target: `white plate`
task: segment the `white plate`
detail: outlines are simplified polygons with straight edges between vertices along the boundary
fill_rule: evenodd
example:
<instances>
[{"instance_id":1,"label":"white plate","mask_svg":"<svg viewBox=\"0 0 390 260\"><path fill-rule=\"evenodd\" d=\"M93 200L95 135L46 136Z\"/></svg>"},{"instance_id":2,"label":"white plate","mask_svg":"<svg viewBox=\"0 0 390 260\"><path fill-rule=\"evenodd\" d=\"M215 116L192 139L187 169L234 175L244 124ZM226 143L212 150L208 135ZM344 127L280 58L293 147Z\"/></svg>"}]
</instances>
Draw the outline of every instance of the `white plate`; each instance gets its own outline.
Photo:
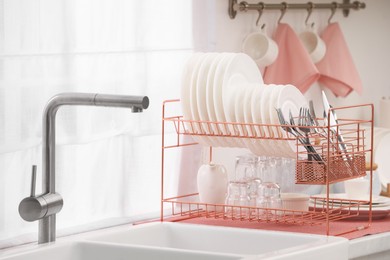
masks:
<instances>
[{"instance_id":1,"label":"white plate","mask_svg":"<svg viewBox=\"0 0 390 260\"><path fill-rule=\"evenodd\" d=\"M374 139L373 152L374 158L377 150L377 149L381 143L382 140L386 135L390 133L390 129L384 128L382 128L374 127ZM371 136L367 136L368 140L370 137Z\"/></svg>"},{"instance_id":2,"label":"white plate","mask_svg":"<svg viewBox=\"0 0 390 260\"><path fill-rule=\"evenodd\" d=\"M234 105L235 110L234 117L235 122L242 123L242 124L246 123L245 118L244 112L245 108L244 107L248 105L244 100L249 94L253 92L253 91L255 87L256 86L250 85L245 88L237 89L235 98ZM246 136L248 135L247 128L244 126L241 126L241 125L237 127L240 134L240 136Z\"/></svg>"},{"instance_id":3,"label":"white plate","mask_svg":"<svg viewBox=\"0 0 390 260\"><path fill-rule=\"evenodd\" d=\"M272 128L269 127L265 125L271 124L269 114L270 114L269 110L269 106L271 94L276 85L272 84L268 84L270 85L266 85L262 94L261 101L261 107L260 111L261 115L261 121L265 126L263 127L264 135L268 138L269 138L273 137L273 133ZM265 147L268 152L267 155L272 156L277 156L278 152L276 147L274 145L275 140L269 139L265 139L264 138L263 143Z\"/></svg>"},{"instance_id":4,"label":"white plate","mask_svg":"<svg viewBox=\"0 0 390 260\"><path fill-rule=\"evenodd\" d=\"M261 116L261 120L263 124L270 124L270 110L269 112L270 105L270 101L271 95L274 90L276 87L276 85L272 84L268 84L270 85L265 86L264 90L262 94L261 101L261 111L260 109ZM264 131L267 137L273 137L273 133L272 128L266 127L264 127Z\"/></svg>"},{"instance_id":5,"label":"white plate","mask_svg":"<svg viewBox=\"0 0 390 260\"><path fill-rule=\"evenodd\" d=\"M216 58L220 56L216 53L211 53L211 54L204 58L200 66L198 73L196 91L196 98L198 111L199 119L203 121L208 121L209 119L207 107L206 92L208 80L208 75L212 73L211 72L210 69L212 64L216 59Z\"/></svg>"},{"instance_id":6,"label":"white plate","mask_svg":"<svg viewBox=\"0 0 390 260\"><path fill-rule=\"evenodd\" d=\"M385 188L387 189L387 184L390 183L390 162L389 158L390 150L390 134L387 134L381 138L381 142L379 143L377 148L375 152L375 160L374 160L378 165L378 174L380 181L382 185L382 189Z\"/></svg>"},{"instance_id":7,"label":"white plate","mask_svg":"<svg viewBox=\"0 0 390 260\"><path fill-rule=\"evenodd\" d=\"M280 124L278 119L278 117L276 121L274 117L273 117L276 112L276 104L278 100L280 93L286 86L284 85L273 85L274 88L271 93L269 99L268 118L265 120L270 122L268 123L274 125L278 125ZM280 140L270 140L271 145L275 148L276 156L281 157L286 157L295 158L286 153L286 151L285 142ZM279 138L283 136L283 129L272 126L270 129L272 132L272 136L275 138Z\"/></svg>"},{"instance_id":8,"label":"white plate","mask_svg":"<svg viewBox=\"0 0 390 260\"><path fill-rule=\"evenodd\" d=\"M386 134L390 133L390 129L386 128L378 127L373 127L374 133L373 135L374 139L373 149L374 159L375 157L375 152L381 140ZM367 131L365 131L365 141L366 149L371 149L371 127L366 125L362 128ZM366 160L368 161L371 160L367 157ZM367 153L366 156L369 156L371 154Z\"/></svg>"},{"instance_id":9,"label":"white plate","mask_svg":"<svg viewBox=\"0 0 390 260\"><path fill-rule=\"evenodd\" d=\"M206 92L208 75L210 71L210 66L219 55L216 53L210 53L206 56L205 56L200 65L197 78L195 90L196 92L196 97L197 111L192 111L194 120L209 121L206 98ZM211 146L218 146L217 142L214 142L213 138L208 136L199 136L198 138L203 140L203 142L208 144ZM200 124L200 130L205 133L210 134L211 130L211 126L206 123Z\"/></svg>"},{"instance_id":10,"label":"white plate","mask_svg":"<svg viewBox=\"0 0 390 260\"><path fill-rule=\"evenodd\" d=\"M226 122L226 119L223 107L222 94L222 88L226 67L229 63L237 54L230 53L223 56L216 69L214 79L213 97L214 109L216 117L215 121L220 122ZM237 146L236 138L224 137L220 139L223 140L224 144L229 147L233 147ZM224 125L220 124L219 129L222 133L226 135L230 134L229 130Z\"/></svg>"},{"instance_id":11,"label":"white plate","mask_svg":"<svg viewBox=\"0 0 390 260\"><path fill-rule=\"evenodd\" d=\"M215 83L215 75L217 68L219 64L228 54L226 53L219 53L214 59L209 68L209 72L207 76L206 91L206 98L207 116L208 120L212 122L218 122L214 106L214 98L213 94ZM221 137L213 136L214 137L210 137L213 141L213 146L225 146L225 142L222 140L225 138ZM211 124L211 129L213 133L217 135L220 131L220 130L217 124Z\"/></svg>"},{"instance_id":12,"label":"white plate","mask_svg":"<svg viewBox=\"0 0 390 260\"><path fill-rule=\"evenodd\" d=\"M308 104L306 99L302 93L295 86L291 85L285 85L285 87L280 90L275 101L274 99L273 109L270 109L271 115L270 114L272 124L280 124L279 119L275 108L280 108L286 120L288 120L290 110L294 117L298 117L300 108L303 107L308 108ZM281 142L280 143L285 152L284 153L285 157L296 158L296 142L294 139L293 141ZM304 146L299 146L299 152L305 151ZM280 131L285 131L281 128L279 128Z\"/></svg>"},{"instance_id":13,"label":"white plate","mask_svg":"<svg viewBox=\"0 0 390 260\"><path fill-rule=\"evenodd\" d=\"M378 196L374 195L372 197L372 206L375 207L385 207L390 205L390 198L382 196ZM330 199L343 199L350 200L348 199L354 200L354 199L347 197L349 196L345 193L333 193L329 194L329 196ZM326 194L315 194L317 195L313 195L313 197L317 197L321 199L321 201L325 201L326 199ZM360 205L360 207L364 207L368 208L370 206L367 204L363 204L365 205ZM336 201L334 201L334 203L341 204L347 204L340 201L341 202ZM369 200L368 194L367 196L367 200ZM358 200L363 200L361 199L355 199Z\"/></svg>"},{"instance_id":14,"label":"white plate","mask_svg":"<svg viewBox=\"0 0 390 260\"><path fill-rule=\"evenodd\" d=\"M246 112L245 114L247 119L246 119L248 123L263 124L261 116L261 102L264 90L265 90L264 84L258 87L253 91L251 99L251 108L250 113ZM260 156L265 155L265 156L270 155L269 151L267 147L268 142L264 139L251 139L251 143L248 148L255 154ZM256 137L264 137L265 135L263 127L257 125L253 127L256 132ZM254 130L249 127L248 131Z\"/></svg>"},{"instance_id":15,"label":"white plate","mask_svg":"<svg viewBox=\"0 0 390 260\"><path fill-rule=\"evenodd\" d=\"M200 69L204 64L208 62L208 61L212 55L213 54L207 53L206 53L199 59L198 60L194 67L193 72L191 77L190 90L190 99L191 115L191 119L199 121L200 119L199 113L198 110L197 93L197 89L200 84L198 84L198 82L201 78L199 76ZM197 131L201 130L198 127L200 126L197 126Z\"/></svg>"},{"instance_id":16,"label":"white plate","mask_svg":"<svg viewBox=\"0 0 390 260\"><path fill-rule=\"evenodd\" d=\"M248 84L252 83L256 83L263 84L263 79L259 70L254 60L247 55L242 53L237 53L229 62L226 66L222 86L222 103L223 109L225 116L228 121L234 121L235 117L235 104L236 90L242 88L246 88ZM239 147L244 147L245 145L237 138ZM233 134L236 129L232 128L231 130Z\"/></svg>"},{"instance_id":17,"label":"white plate","mask_svg":"<svg viewBox=\"0 0 390 260\"><path fill-rule=\"evenodd\" d=\"M205 53L198 59L193 68L191 77L190 88L190 100L191 116L191 120L198 121L200 120L199 113L198 114L197 95L197 88L198 76L200 68L204 60L212 54L209 53ZM205 138L200 136L194 135L193 138L195 140L200 144L204 146L208 146L209 144L207 141L207 137ZM200 124L196 123L195 123L190 126L190 131L193 132L198 133L202 133L202 129Z\"/></svg>"},{"instance_id":18,"label":"white plate","mask_svg":"<svg viewBox=\"0 0 390 260\"><path fill-rule=\"evenodd\" d=\"M191 120L192 116L191 112L190 97L191 85L192 79L192 75L195 65L198 63L199 59L203 57L204 53L195 53L189 58L185 64L182 75L181 86L181 95L180 97L183 115L183 119L187 120Z\"/></svg>"},{"instance_id":19,"label":"white plate","mask_svg":"<svg viewBox=\"0 0 390 260\"><path fill-rule=\"evenodd\" d=\"M236 93L237 89L247 88L249 83L257 83L262 84L264 83L260 72L255 62L247 54L239 53L227 64L223 81L222 92L223 107L226 119L234 119L235 115L235 110L234 106Z\"/></svg>"},{"instance_id":20,"label":"white plate","mask_svg":"<svg viewBox=\"0 0 390 260\"><path fill-rule=\"evenodd\" d=\"M248 84L248 86L238 91L235 102L235 117L237 122L242 123L253 123L251 112L251 100L253 93L256 88L261 88L261 84ZM254 129L250 129L250 126L246 125L246 126L240 124L239 129L240 135L248 137L254 135L252 131L256 131ZM247 149L248 148L250 151L252 144L252 138L243 138L241 139Z\"/></svg>"},{"instance_id":21,"label":"white plate","mask_svg":"<svg viewBox=\"0 0 390 260\"><path fill-rule=\"evenodd\" d=\"M228 122L237 122L235 114L236 109L236 105L241 105L236 103L236 99L239 95L243 98L244 91L247 87L248 84L244 75L238 73L233 75L229 79L229 86L230 90L227 94L223 95L223 104L225 104L225 100L229 100L229 111L224 109L226 120ZM239 126L231 124L228 125L230 133L234 135L238 135L243 134L239 130ZM234 139L239 147L245 147L243 140L239 138ZM223 93L225 93L224 90L224 84L223 87ZM225 87L226 90L226 84Z\"/></svg>"},{"instance_id":22,"label":"white plate","mask_svg":"<svg viewBox=\"0 0 390 260\"><path fill-rule=\"evenodd\" d=\"M341 210L347 212L351 213L351 217L347 219L349 220L368 220L370 207L368 206L370 205L361 205L358 207L344 207L346 208ZM389 215L390 211L390 204L380 204L374 205L373 203L372 208L372 218L373 220L377 220L385 218ZM323 206L324 206L325 201L317 200L315 205L313 200L309 200L309 206L319 208L320 211ZM336 204L336 203L332 206L338 207L342 207L345 204Z\"/></svg>"},{"instance_id":23,"label":"white plate","mask_svg":"<svg viewBox=\"0 0 390 260\"><path fill-rule=\"evenodd\" d=\"M261 111L261 101L265 88L266 87L262 86L257 88L253 91L253 94L251 100L251 115L250 117L253 123L258 124L262 124ZM255 127L256 134L259 138L260 137L264 136L264 129L261 127ZM249 118L249 115L246 116Z\"/></svg>"}]
</instances>

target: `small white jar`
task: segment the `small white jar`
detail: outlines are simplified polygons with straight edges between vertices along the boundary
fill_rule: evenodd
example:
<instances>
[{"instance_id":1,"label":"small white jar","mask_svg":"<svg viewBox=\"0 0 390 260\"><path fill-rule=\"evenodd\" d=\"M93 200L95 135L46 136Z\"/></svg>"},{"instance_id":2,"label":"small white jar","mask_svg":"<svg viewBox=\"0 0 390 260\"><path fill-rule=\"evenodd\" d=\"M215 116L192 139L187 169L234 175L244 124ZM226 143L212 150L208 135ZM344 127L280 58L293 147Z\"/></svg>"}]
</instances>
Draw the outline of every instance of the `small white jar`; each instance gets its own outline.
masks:
<instances>
[{"instance_id":1,"label":"small white jar","mask_svg":"<svg viewBox=\"0 0 390 260\"><path fill-rule=\"evenodd\" d=\"M308 211L309 209L309 195L305 194L295 193L281 193L281 197L283 206L283 209L287 210L304 211Z\"/></svg>"},{"instance_id":2,"label":"small white jar","mask_svg":"<svg viewBox=\"0 0 390 260\"><path fill-rule=\"evenodd\" d=\"M228 176L226 168L222 165L210 163L211 164L205 164L200 167L198 171L197 179L197 183L199 195L200 203L217 204L224 204L227 191L228 180Z\"/></svg>"}]
</instances>

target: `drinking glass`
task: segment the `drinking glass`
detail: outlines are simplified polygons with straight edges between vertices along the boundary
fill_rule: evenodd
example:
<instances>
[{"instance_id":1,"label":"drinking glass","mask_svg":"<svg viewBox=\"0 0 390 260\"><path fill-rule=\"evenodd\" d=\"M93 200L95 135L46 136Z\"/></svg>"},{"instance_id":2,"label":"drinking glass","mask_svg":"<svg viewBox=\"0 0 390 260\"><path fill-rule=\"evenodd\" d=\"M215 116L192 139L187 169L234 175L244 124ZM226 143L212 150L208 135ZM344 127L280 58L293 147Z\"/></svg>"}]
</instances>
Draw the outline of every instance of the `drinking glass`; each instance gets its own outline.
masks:
<instances>
[{"instance_id":1,"label":"drinking glass","mask_svg":"<svg viewBox=\"0 0 390 260\"><path fill-rule=\"evenodd\" d=\"M249 214L248 208L241 208L242 206L245 207L250 206L250 203L251 199L249 195L249 184L245 182L230 182L228 186L228 191L226 199L225 204L227 204L225 211L228 215L237 216L241 216L239 215L245 216Z\"/></svg>"},{"instance_id":2,"label":"drinking glass","mask_svg":"<svg viewBox=\"0 0 390 260\"><path fill-rule=\"evenodd\" d=\"M259 157L251 154L236 156L235 173L235 177L234 182L243 182L248 184L249 188L250 206L256 206L257 190L259 185L261 181L257 167L258 167Z\"/></svg>"}]
</instances>

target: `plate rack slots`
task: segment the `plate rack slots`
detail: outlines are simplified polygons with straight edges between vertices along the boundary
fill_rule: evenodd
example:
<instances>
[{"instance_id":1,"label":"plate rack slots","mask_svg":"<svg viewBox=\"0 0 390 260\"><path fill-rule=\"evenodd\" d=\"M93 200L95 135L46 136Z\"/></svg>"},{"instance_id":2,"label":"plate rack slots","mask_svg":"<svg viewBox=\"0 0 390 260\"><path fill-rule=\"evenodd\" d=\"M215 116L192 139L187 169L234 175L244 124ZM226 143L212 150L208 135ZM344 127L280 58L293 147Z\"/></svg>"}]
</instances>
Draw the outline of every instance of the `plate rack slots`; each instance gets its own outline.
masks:
<instances>
[{"instance_id":1,"label":"plate rack slots","mask_svg":"<svg viewBox=\"0 0 390 260\"><path fill-rule=\"evenodd\" d=\"M161 212L160 221L166 220L164 207L169 209L169 219L177 221L191 218L202 217L226 220L253 221L261 223L271 223L309 225L326 225L326 234L330 235L330 222L358 216L361 212L361 206L370 203L367 224L362 228L368 228L372 220L372 210L371 206L372 198L368 201L333 198L329 198L330 184L350 179L366 176L366 159L372 163L373 113L373 104L334 108L330 110L369 109L372 117L368 120L339 119L336 126L330 126L329 119L318 118L319 123L315 131L310 131L307 137L314 149L321 157L323 161L316 161L310 158L309 154L302 143L298 142L297 138L284 130L282 125L249 124L239 123L184 120L180 115L167 115L167 111L177 112L177 109L169 109L168 107L180 104L180 100L168 100L163 103L162 124L162 189ZM237 138L268 139L284 141L296 141L296 169L295 178L297 184L326 185L327 199L316 197L310 197L310 209L306 211L299 211L218 204L209 204L199 202L198 194L187 194L167 198L164 194L164 168L165 149L188 146L197 144L197 142L183 142L184 138L179 137L191 134L197 140L196 136L207 136L221 138ZM166 139L165 135L172 132L177 135L171 143ZM372 164L369 170L370 184L370 191L372 191ZM210 145L210 162L212 158L212 149ZM367 145L368 137L372 141ZM342 234L358 230L354 229ZM343 140L343 146L339 144ZM332 131L331 127L337 130ZM172 131L167 131L168 127Z\"/></svg>"}]
</instances>

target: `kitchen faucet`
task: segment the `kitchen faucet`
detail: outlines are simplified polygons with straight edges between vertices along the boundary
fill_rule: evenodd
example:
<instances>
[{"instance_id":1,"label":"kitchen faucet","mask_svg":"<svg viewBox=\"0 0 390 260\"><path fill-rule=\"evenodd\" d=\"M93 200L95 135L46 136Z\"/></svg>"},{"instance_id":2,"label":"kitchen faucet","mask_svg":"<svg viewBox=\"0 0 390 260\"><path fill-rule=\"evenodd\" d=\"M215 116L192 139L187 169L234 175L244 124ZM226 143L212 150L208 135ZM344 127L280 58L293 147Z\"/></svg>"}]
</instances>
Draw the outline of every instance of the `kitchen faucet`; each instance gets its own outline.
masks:
<instances>
[{"instance_id":1,"label":"kitchen faucet","mask_svg":"<svg viewBox=\"0 0 390 260\"><path fill-rule=\"evenodd\" d=\"M39 220L38 244L55 241L56 237L56 214L59 213L63 205L63 200L60 194L55 192L55 121L56 113L60 106L67 105L101 106L110 107L116 107L129 108L134 112L141 112L149 106L149 100L147 96L131 96L85 93L62 93L51 98L46 105L43 116L42 149L42 195L35 196L36 166L33 166L31 188L31 192L30 196L23 199L19 205L19 214L25 220L30 222Z\"/></svg>"}]
</instances>

